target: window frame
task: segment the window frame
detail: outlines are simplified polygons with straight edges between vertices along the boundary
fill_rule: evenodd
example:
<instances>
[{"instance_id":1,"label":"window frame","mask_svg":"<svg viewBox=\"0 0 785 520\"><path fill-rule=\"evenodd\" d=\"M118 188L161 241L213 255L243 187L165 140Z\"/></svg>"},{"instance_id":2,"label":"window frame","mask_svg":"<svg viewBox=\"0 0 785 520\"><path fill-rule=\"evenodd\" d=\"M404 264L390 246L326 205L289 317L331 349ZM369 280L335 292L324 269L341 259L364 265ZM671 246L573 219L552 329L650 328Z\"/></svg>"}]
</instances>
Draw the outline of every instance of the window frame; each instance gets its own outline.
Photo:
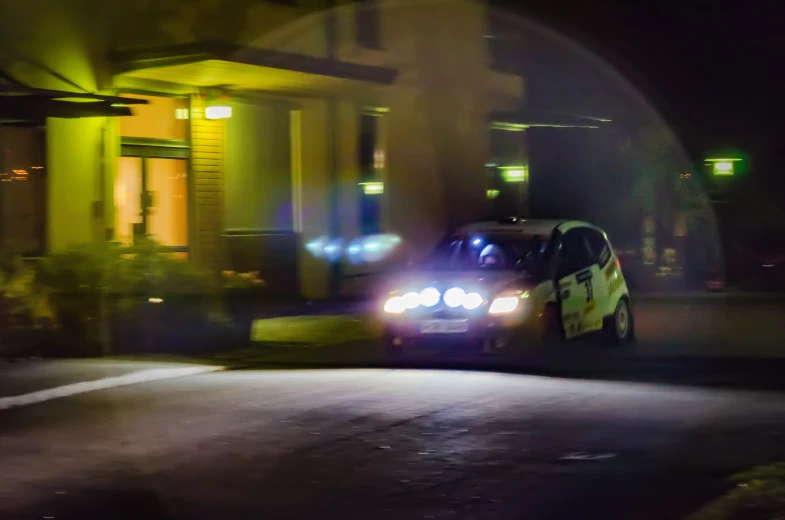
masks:
<instances>
[{"instance_id":1,"label":"window frame","mask_svg":"<svg viewBox=\"0 0 785 520\"><path fill-rule=\"evenodd\" d=\"M593 258L586 239L581 228L572 228L563 233L559 249L559 259L557 269L557 278L561 279L593 266ZM584 258L579 261L577 260L572 264L567 264L568 269L564 267L565 261L565 246L572 237L576 237L578 252L582 251Z\"/></svg>"},{"instance_id":2,"label":"window frame","mask_svg":"<svg viewBox=\"0 0 785 520\"><path fill-rule=\"evenodd\" d=\"M592 261L597 264L598 264L601 269L608 265L612 255L610 245L601 232L592 228L584 228L584 237L587 243ZM599 248L599 252L595 250Z\"/></svg>"},{"instance_id":3,"label":"window frame","mask_svg":"<svg viewBox=\"0 0 785 520\"><path fill-rule=\"evenodd\" d=\"M188 241L187 245L181 246L160 246L162 250L175 253L190 253L193 233L192 219L191 174L191 149L190 142L186 140L130 137L121 137L121 152L118 158L127 157L139 158L141 162L141 192L147 192L147 159L166 159L185 160L187 170L189 174L187 181L188 197L186 212L187 217ZM146 211L144 211L142 223L143 230L146 237L148 224ZM113 221L113 240L117 239L117 230ZM135 243L136 238L132 237ZM134 245L128 248L133 249Z\"/></svg>"}]
</instances>

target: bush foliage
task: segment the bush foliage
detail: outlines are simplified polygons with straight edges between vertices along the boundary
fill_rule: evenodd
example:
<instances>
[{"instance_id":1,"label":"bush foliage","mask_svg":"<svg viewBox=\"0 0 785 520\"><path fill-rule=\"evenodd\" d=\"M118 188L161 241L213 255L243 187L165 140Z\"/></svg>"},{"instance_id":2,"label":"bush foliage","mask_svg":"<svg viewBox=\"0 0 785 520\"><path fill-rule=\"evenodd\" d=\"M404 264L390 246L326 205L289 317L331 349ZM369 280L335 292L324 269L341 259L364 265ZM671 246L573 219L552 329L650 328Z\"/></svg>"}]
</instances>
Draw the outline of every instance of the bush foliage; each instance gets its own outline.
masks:
<instances>
[{"instance_id":1,"label":"bush foliage","mask_svg":"<svg viewBox=\"0 0 785 520\"><path fill-rule=\"evenodd\" d=\"M0 273L0 355L6 355L13 348L3 347L30 335L31 329L43 327L51 332L48 342L53 345L55 355L68 356L101 355L119 351L133 351L160 348L163 341L183 344L189 341L205 341L213 325L226 323L221 300L221 284L210 272L176 256L153 241L145 241L131 250L114 243L78 246L43 258L35 265L29 265L16 258L4 259Z\"/></svg>"}]
</instances>

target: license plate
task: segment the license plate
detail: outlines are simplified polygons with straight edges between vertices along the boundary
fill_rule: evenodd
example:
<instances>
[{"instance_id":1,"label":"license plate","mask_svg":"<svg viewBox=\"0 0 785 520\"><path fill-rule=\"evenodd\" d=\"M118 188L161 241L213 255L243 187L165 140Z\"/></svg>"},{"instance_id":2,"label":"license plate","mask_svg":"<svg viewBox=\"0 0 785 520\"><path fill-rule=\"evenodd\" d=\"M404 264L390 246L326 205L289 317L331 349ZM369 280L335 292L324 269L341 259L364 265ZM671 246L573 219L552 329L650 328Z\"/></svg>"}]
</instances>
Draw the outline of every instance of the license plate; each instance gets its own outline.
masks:
<instances>
[{"instance_id":1,"label":"license plate","mask_svg":"<svg viewBox=\"0 0 785 520\"><path fill-rule=\"evenodd\" d=\"M420 327L420 332L423 334L439 334L462 333L468 332L468 320L430 320L421 322Z\"/></svg>"}]
</instances>

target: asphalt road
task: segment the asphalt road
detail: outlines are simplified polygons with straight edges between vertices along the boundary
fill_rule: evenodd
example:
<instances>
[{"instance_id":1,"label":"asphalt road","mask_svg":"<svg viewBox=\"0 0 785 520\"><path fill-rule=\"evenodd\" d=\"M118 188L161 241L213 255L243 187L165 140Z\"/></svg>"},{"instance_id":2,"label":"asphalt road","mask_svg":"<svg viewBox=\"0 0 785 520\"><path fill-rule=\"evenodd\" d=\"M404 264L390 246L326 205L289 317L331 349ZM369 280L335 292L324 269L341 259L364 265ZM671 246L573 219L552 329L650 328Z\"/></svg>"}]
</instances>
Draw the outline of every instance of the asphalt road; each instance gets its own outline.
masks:
<instances>
[{"instance_id":1,"label":"asphalt road","mask_svg":"<svg viewBox=\"0 0 785 520\"><path fill-rule=\"evenodd\" d=\"M634 351L641 354L668 355L733 356L756 357L785 357L785 344L782 340L785 335L785 296L750 295L746 296L704 295L704 298L638 299L635 303L636 331L639 342Z\"/></svg>"},{"instance_id":2,"label":"asphalt road","mask_svg":"<svg viewBox=\"0 0 785 520\"><path fill-rule=\"evenodd\" d=\"M633 383L573 380L484 372L366 369L309 371L243 371L206 374L99 391L0 412L0 518L19 519L208 519L339 518L343 519L458 518L549 518L657 519L680 518L728 487L725 477L732 472L785 457L785 401L784 395Z\"/></svg>"}]
</instances>

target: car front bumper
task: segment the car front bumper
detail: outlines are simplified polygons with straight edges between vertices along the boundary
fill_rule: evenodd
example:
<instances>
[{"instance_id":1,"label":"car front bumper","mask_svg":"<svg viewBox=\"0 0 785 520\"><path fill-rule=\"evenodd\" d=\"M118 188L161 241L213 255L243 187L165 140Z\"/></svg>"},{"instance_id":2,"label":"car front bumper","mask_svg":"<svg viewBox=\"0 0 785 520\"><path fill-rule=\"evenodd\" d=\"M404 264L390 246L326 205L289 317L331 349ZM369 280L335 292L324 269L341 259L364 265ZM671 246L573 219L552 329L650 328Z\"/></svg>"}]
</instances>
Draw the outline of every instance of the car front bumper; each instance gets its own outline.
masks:
<instances>
[{"instance_id":1,"label":"car front bumper","mask_svg":"<svg viewBox=\"0 0 785 520\"><path fill-rule=\"evenodd\" d=\"M506 344L514 338L525 338L538 330L539 321L533 316L522 313L519 314L494 316L486 314L469 316L452 315L448 317L424 315L410 316L399 316L385 320L385 334L386 340L391 348L407 346L442 347L458 350L465 348L473 350L479 348L484 349L491 348L495 345ZM449 331L429 332L429 323L440 321L452 322L457 326L457 322L464 322L466 328L460 332Z\"/></svg>"}]
</instances>

